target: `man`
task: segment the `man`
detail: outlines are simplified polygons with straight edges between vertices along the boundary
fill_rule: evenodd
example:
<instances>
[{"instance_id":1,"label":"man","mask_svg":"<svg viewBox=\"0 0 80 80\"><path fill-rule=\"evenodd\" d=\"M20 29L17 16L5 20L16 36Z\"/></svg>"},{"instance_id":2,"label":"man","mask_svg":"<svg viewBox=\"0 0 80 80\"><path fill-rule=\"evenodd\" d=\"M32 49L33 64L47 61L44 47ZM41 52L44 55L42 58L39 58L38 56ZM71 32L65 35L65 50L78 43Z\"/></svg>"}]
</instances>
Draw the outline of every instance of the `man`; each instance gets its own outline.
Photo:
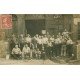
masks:
<instances>
[{"instance_id":1,"label":"man","mask_svg":"<svg viewBox=\"0 0 80 80\"><path fill-rule=\"evenodd\" d=\"M9 43L10 47L9 45L10 52L12 52L12 50L15 46L15 42L11 39L10 39Z\"/></svg>"},{"instance_id":2,"label":"man","mask_svg":"<svg viewBox=\"0 0 80 80\"><path fill-rule=\"evenodd\" d=\"M67 55L68 57L72 57L73 51L73 42L70 37L67 41L67 47L66 52L67 50Z\"/></svg>"},{"instance_id":3,"label":"man","mask_svg":"<svg viewBox=\"0 0 80 80\"><path fill-rule=\"evenodd\" d=\"M37 42L36 37L35 35L32 39L32 43L34 47L35 50L37 47Z\"/></svg>"},{"instance_id":4,"label":"man","mask_svg":"<svg viewBox=\"0 0 80 80\"><path fill-rule=\"evenodd\" d=\"M61 33L59 32L57 36L61 39L62 37Z\"/></svg>"},{"instance_id":5,"label":"man","mask_svg":"<svg viewBox=\"0 0 80 80\"><path fill-rule=\"evenodd\" d=\"M54 36L53 34L51 38L50 36L50 40L53 44L54 42Z\"/></svg>"},{"instance_id":6,"label":"man","mask_svg":"<svg viewBox=\"0 0 80 80\"><path fill-rule=\"evenodd\" d=\"M42 40L44 49L46 50L47 48L48 39L46 35L45 34Z\"/></svg>"},{"instance_id":7,"label":"man","mask_svg":"<svg viewBox=\"0 0 80 80\"><path fill-rule=\"evenodd\" d=\"M19 45L14 45L16 46L12 49L12 53L11 53L14 58L19 59L21 58L21 51L19 47L17 46Z\"/></svg>"},{"instance_id":8,"label":"man","mask_svg":"<svg viewBox=\"0 0 80 80\"><path fill-rule=\"evenodd\" d=\"M19 38L19 43L21 51L22 51L22 50L24 46L24 37L22 33Z\"/></svg>"},{"instance_id":9,"label":"man","mask_svg":"<svg viewBox=\"0 0 80 80\"><path fill-rule=\"evenodd\" d=\"M46 58L46 53L44 49L44 48L43 46L41 53L41 57L44 61Z\"/></svg>"},{"instance_id":10,"label":"man","mask_svg":"<svg viewBox=\"0 0 80 80\"><path fill-rule=\"evenodd\" d=\"M16 46L14 45L18 44L18 42L17 38L14 34L11 36L10 43L10 51L12 51L12 49Z\"/></svg>"},{"instance_id":11,"label":"man","mask_svg":"<svg viewBox=\"0 0 80 80\"><path fill-rule=\"evenodd\" d=\"M65 29L63 33L61 34L66 38L70 37L69 36L69 32Z\"/></svg>"},{"instance_id":12,"label":"man","mask_svg":"<svg viewBox=\"0 0 80 80\"><path fill-rule=\"evenodd\" d=\"M47 38L51 37L50 36L49 32L46 33Z\"/></svg>"},{"instance_id":13,"label":"man","mask_svg":"<svg viewBox=\"0 0 80 80\"><path fill-rule=\"evenodd\" d=\"M15 45L18 44L18 39L13 33L12 38L12 39Z\"/></svg>"},{"instance_id":14,"label":"man","mask_svg":"<svg viewBox=\"0 0 80 80\"><path fill-rule=\"evenodd\" d=\"M58 35L57 38L56 38L54 43L55 45L55 56L57 57L61 55L61 40Z\"/></svg>"},{"instance_id":15,"label":"man","mask_svg":"<svg viewBox=\"0 0 80 80\"><path fill-rule=\"evenodd\" d=\"M41 52L37 47L36 52L36 57L37 59L41 59Z\"/></svg>"},{"instance_id":16,"label":"man","mask_svg":"<svg viewBox=\"0 0 80 80\"><path fill-rule=\"evenodd\" d=\"M34 58L32 59L36 58L36 48L35 50L34 45L31 49L31 58Z\"/></svg>"},{"instance_id":17,"label":"man","mask_svg":"<svg viewBox=\"0 0 80 80\"><path fill-rule=\"evenodd\" d=\"M22 58L25 59L28 57L29 57L30 59L31 55L30 53L31 53L30 49L27 44L25 44L22 51Z\"/></svg>"},{"instance_id":18,"label":"man","mask_svg":"<svg viewBox=\"0 0 80 80\"><path fill-rule=\"evenodd\" d=\"M54 57L55 48L54 47L54 40L55 42L54 34L51 38L50 36L50 40L52 44L52 57Z\"/></svg>"},{"instance_id":19,"label":"man","mask_svg":"<svg viewBox=\"0 0 80 80\"><path fill-rule=\"evenodd\" d=\"M29 34L28 34L26 38L25 36L25 43L27 43L30 48L31 38Z\"/></svg>"},{"instance_id":20,"label":"man","mask_svg":"<svg viewBox=\"0 0 80 80\"><path fill-rule=\"evenodd\" d=\"M61 44L61 56L66 56L66 43L67 41L65 37L63 36L62 35Z\"/></svg>"},{"instance_id":21,"label":"man","mask_svg":"<svg viewBox=\"0 0 80 80\"><path fill-rule=\"evenodd\" d=\"M39 38L37 40L37 46L41 52L42 48L42 39L40 35Z\"/></svg>"},{"instance_id":22,"label":"man","mask_svg":"<svg viewBox=\"0 0 80 80\"><path fill-rule=\"evenodd\" d=\"M47 56L50 60L51 59L53 55L52 54L52 43L49 39L48 41L47 48Z\"/></svg>"}]
</instances>

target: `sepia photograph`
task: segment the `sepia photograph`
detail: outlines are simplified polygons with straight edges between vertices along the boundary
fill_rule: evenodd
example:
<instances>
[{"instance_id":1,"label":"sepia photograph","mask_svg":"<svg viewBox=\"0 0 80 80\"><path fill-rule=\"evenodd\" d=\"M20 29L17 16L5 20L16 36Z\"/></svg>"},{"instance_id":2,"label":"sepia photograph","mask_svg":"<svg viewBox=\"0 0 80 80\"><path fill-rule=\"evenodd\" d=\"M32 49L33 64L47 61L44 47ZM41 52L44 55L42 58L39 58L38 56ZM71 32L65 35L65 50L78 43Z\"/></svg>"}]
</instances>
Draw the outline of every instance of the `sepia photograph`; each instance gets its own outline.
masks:
<instances>
[{"instance_id":1,"label":"sepia photograph","mask_svg":"<svg viewBox=\"0 0 80 80\"><path fill-rule=\"evenodd\" d=\"M0 80L80 80L80 0L1 0L0 3Z\"/></svg>"},{"instance_id":2,"label":"sepia photograph","mask_svg":"<svg viewBox=\"0 0 80 80\"><path fill-rule=\"evenodd\" d=\"M77 64L75 65L80 65L80 14L0 14L0 65L72 65Z\"/></svg>"}]
</instances>

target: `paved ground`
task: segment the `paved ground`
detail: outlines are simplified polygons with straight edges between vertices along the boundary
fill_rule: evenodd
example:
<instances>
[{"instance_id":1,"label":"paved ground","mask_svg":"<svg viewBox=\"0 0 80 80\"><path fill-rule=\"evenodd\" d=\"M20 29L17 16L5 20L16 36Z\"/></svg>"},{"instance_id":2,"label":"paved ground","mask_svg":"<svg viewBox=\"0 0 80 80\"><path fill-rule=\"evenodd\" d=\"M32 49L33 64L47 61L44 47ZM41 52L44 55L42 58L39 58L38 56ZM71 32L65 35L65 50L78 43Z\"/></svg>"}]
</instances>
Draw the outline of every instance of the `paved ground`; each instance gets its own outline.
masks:
<instances>
[{"instance_id":1,"label":"paved ground","mask_svg":"<svg viewBox=\"0 0 80 80\"><path fill-rule=\"evenodd\" d=\"M29 60L10 60L12 59L8 60L4 59L0 59L0 65L58 65L60 63L55 63L55 62L48 59L46 60L34 60L36 59Z\"/></svg>"},{"instance_id":2,"label":"paved ground","mask_svg":"<svg viewBox=\"0 0 80 80\"><path fill-rule=\"evenodd\" d=\"M57 59L52 60L46 59L48 60L41 60L43 59L39 60L34 59L28 60L13 60L11 59L7 60L4 58L0 58L0 65L74 65L72 64L76 65L80 65L80 60L71 60L67 62L63 59L58 59L56 60Z\"/></svg>"}]
</instances>

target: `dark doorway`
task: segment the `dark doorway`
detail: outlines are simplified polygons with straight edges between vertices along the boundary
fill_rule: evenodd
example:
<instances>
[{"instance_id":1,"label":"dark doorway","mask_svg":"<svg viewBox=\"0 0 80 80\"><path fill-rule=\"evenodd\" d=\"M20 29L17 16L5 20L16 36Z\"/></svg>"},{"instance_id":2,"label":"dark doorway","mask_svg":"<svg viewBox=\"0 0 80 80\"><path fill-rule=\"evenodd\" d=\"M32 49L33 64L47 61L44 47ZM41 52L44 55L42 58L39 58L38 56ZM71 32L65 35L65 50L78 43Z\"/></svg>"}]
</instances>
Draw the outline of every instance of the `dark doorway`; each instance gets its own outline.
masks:
<instances>
[{"instance_id":1,"label":"dark doorway","mask_svg":"<svg viewBox=\"0 0 80 80\"><path fill-rule=\"evenodd\" d=\"M41 32L44 28L45 30L45 20L26 20L25 23L27 31L27 33L31 35L32 36L34 36L36 34L41 34Z\"/></svg>"}]
</instances>

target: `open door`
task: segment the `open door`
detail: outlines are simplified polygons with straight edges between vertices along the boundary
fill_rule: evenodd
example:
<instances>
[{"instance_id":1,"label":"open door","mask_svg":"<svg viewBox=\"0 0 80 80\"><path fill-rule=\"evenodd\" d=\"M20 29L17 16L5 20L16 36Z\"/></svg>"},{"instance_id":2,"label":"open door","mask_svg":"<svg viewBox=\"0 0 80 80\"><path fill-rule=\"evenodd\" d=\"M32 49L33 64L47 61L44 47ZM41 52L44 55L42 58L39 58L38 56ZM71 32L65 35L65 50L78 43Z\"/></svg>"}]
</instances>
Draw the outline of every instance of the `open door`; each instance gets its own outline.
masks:
<instances>
[{"instance_id":1,"label":"open door","mask_svg":"<svg viewBox=\"0 0 80 80\"><path fill-rule=\"evenodd\" d=\"M27 33L31 35L32 36L36 35L37 34L41 34L41 32L44 28L45 30L45 20L27 20L25 21L27 32Z\"/></svg>"}]
</instances>

